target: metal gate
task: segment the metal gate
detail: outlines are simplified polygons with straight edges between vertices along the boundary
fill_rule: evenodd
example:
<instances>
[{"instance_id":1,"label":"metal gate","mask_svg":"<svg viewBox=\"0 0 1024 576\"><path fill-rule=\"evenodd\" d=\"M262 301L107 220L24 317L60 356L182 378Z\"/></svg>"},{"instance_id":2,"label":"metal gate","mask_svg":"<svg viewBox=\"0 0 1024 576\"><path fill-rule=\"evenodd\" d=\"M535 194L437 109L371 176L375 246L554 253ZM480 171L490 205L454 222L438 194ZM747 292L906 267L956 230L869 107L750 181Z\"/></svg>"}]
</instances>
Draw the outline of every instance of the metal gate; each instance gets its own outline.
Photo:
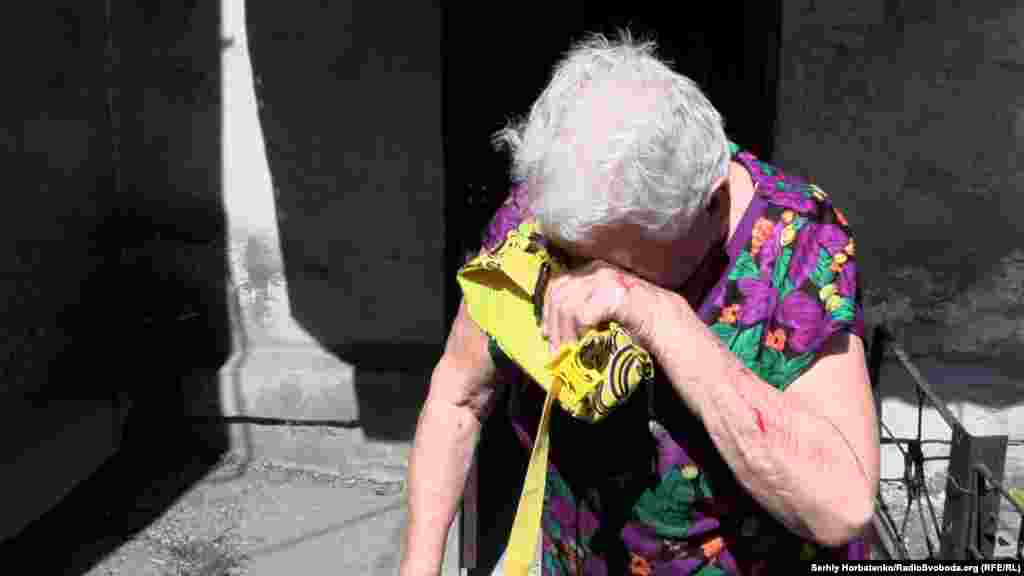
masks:
<instances>
[{"instance_id":1,"label":"metal gate","mask_svg":"<svg viewBox=\"0 0 1024 576\"><path fill-rule=\"evenodd\" d=\"M902 484L908 497L899 522L897 512L879 492L873 526L880 542L879 553L890 559L923 559L911 548L908 530L915 505L925 551L923 558L950 560L995 559L996 544L1007 545L998 533L1000 511L1008 502L1011 512L1023 517L1018 529L1015 558L1024 561L1024 491L1004 486L1003 481L1007 449L1011 442L1007 436L983 436L970 434L933 389L886 326L877 326L872 337L869 365L877 406L882 363L888 354L894 356L913 379L917 401L917 433L915 438L901 438L893 434L879 407L881 445L895 445L903 456L904 470L902 477L880 479L883 485L894 483ZM941 512L936 512L936 504L925 477L924 466L927 461L948 461L946 496ZM926 408L935 410L950 429L950 438L923 438L923 419ZM925 456L924 446L930 444L949 445L949 454L944 456Z\"/></svg>"}]
</instances>

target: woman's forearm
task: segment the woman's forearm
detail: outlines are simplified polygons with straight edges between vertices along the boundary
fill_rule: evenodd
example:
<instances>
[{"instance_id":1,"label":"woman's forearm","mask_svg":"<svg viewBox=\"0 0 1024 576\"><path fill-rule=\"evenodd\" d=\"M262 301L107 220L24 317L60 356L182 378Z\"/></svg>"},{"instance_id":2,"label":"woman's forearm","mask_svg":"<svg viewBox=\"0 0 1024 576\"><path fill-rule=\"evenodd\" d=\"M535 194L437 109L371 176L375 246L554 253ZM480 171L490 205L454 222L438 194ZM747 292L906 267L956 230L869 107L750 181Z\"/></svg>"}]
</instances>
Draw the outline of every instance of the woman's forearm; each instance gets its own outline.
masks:
<instances>
[{"instance_id":1,"label":"woman's forearm","mask_svg":"<svg viewBox=\"0 0 1024 576\"><path fill-rule=\"evenodd\" d=\"M461 499L482 424L472 410L442 401L427 401L421 413L410 458L409 475L409 515L401 571L402 576L438 575L441 567L448 533Z\"/></svg>"},{"instance_id":2,"label":"woman's forearm","mask_svg":"<svg viewBox=\"0 0 1024 576\"><path fill-rule=\"evenodd\" d=\"M764 382L744 366L695 315L681 298L658 294L657 326L653 327L651 348L674 387L690 408L703 422L716 447L739 481L763 507L796 533L827 545L840 545L855 537L869 520L872 512L874 488L854 449L836 426L801 403L797 397L783 393Z\"/></svg>"}]
</instances>

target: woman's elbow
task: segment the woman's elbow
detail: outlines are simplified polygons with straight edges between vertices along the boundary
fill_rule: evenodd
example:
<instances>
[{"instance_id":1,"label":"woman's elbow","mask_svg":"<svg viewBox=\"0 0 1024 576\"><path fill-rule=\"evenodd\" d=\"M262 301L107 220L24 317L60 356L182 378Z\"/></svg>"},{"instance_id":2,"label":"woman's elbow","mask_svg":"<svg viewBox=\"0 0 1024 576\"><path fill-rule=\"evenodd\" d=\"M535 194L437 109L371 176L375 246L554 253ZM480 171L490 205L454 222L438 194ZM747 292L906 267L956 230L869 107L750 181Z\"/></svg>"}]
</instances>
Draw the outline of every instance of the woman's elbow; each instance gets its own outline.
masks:
<instances>
[{"instance_id":1,"label":"woman's elbow","mask_svg":"<svg viewBox=\"0 0 1024 576\"><path fill-rule=\"evenodd\" d=\"M814 538L819 544L829 547L840 547L864 535L873 518L875 510L875 496L877 492L877 487L863 490L858 495L851 495L843 501L843 505L835 509L821 525L812 530Z\"/></svg>"}]
</instances>

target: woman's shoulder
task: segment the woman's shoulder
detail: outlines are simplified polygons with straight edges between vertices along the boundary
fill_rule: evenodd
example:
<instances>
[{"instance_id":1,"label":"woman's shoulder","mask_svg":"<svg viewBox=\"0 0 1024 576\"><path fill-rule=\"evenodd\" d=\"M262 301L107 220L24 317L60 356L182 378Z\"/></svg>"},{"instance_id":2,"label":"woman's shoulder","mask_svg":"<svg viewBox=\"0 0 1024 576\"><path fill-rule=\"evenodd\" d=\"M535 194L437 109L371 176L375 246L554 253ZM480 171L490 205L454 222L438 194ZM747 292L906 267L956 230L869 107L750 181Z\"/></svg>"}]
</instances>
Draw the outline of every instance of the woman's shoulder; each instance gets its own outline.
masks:
<instances>
[{"instance_id":1,"label":"woman's shoulder","mask_svg":"<svg viewBox=\"0 0 1024 576\"><path fill-rule=\"evenodd\" d=\"M823 224L837 224L850 232L850 226L844 214L835 203L834 198L808 176L785 170L779 166L756 157L751 152L737 148L733 156L734 160L741 163L750 173L755 183L756 194L767 206L765 217L779 219L785 214L787 218L791 215L803 222L813 222Z\"/></svg>"},{"instance_id":2,"label":"woman's shoulder","mask_svg":"<svg viewBox=\"0 0 1024 576\"><path fill-rule=\"evenodd\" d=\"M711 328L752 369L778 388L784 388L810 364L832 334L846 330L862 336L863 316L854 240L849 223L825 191L805 178L787 173L746 153L741 152L737 155L754 177L762 207L752 223L750 237L740 248L728 273L728 284L707 315Z\"/></svg>"}]
</instances>

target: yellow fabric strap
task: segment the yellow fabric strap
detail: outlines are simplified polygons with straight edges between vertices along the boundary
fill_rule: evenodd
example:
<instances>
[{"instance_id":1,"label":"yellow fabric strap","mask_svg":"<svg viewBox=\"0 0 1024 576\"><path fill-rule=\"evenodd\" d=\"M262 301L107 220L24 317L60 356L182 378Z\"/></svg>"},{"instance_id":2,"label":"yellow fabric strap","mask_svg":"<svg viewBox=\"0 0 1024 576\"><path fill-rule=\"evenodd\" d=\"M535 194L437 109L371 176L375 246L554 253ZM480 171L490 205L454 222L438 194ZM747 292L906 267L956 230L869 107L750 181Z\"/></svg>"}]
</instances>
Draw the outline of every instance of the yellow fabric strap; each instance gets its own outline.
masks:
<instances>
[{"instance_id":1,"label":"yellow fabric strap","mask_svg":"<svg viewBox=\"0 0 1024 576\"><path fill-rule=\"evenodd\" d=\"M528 576L531 565L535 564L537 553L538 535L540 531L546 484L549 444L549 426L552 407L562 385L562 379L556 379L547 394L530 459L522 493L521 494L505 557L504 572L507 576Z\"/></svg>"},{"instance_id":2,"label":"yellow fabric strap","mask_svg":"<svg viewBox=\"0 0 1024 576\"><path fill-rule=\"evenodd\" d=\"M506 355L547 391L546 398L535 440L506 555L505 568L507 576L526 576L536 556L543 508L549 449L549 424L555 400L575 418L596 423L629 397L642 381L653 377L653 363L648 353L634 344L630 336L616 323L592 329L578 342L563 345L552 355L537 323L533 295L542 269L546 266L553 277L564 269L535 240L534 223L529 221L509 233L497 250L476 257L460 270L457 277L469 315L483 331L492 336Z\"/></svg>"}]
</instances>

